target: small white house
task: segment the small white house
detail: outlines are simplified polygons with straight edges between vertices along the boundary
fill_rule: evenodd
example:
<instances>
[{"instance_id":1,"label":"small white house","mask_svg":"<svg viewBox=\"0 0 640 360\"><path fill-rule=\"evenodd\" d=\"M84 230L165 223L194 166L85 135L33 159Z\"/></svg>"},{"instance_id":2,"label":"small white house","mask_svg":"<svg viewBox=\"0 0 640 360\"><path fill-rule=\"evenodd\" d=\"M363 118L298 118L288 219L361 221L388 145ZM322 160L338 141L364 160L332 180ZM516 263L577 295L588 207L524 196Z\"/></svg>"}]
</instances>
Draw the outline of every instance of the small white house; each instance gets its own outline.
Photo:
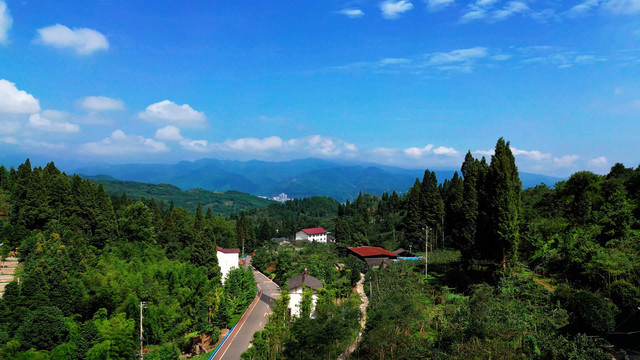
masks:
<instances>
[{"instance_id":1,"label":"small white house","mask_svg":"<svg viewBox=\"0 0 640 360\"><path fill-rule=\"evenodd\" d=\"M239 265L239 256L240 250L236 248L237 249L225 249L217 246L217 254L218 265L220 266L222 277L222 282L224 283L228 274L233 268L237 268Z\"/></svg>"},{"instance_id":2,"label":"small white house","mask_svg":"<svg viewBox=\"0 0 640 360\"><path fill-rule=\"evenodd\" d=\"M327 237L328 233L325 229L321 228L309 228L307 229L302 229L296 233L296 241L314 241L326 243L327 241Z\"/></svg>"},{"instance_id":3,"label":"small white house","mask_svg":"<svg viewBox=\"0 0 640 360\"><path fill-rule=\"evenodd\" d=\"M289 301L289 308L293 316L300 316L301 310L301 306L303 295L303 289L306 287L313 289L311 309L312 314L314 311L318 296L316 290L324 287L321 280L308 275L306 268L303 274L290 279L288 282L288 287L290 300Z\"/></svg>"}]
</instances>

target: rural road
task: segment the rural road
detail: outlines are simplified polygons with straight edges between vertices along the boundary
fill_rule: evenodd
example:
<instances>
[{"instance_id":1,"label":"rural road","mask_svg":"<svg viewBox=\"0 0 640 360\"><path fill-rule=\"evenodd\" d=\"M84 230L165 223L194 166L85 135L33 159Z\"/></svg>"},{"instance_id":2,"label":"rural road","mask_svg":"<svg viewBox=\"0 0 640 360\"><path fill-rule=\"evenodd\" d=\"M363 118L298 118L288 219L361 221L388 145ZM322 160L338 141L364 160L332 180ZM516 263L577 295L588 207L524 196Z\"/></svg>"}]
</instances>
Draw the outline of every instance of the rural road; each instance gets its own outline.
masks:
<instances>
[{"instance_id":1,"label":"rural road","mask_svg":"<svg viewBox=\"0 0 640 360\"><path fill-rule=\"evenodd\" d=\"M253 268L254 277L262 291L261 297L244 322L238 324L223 346L212 360L217 360L221 359L228 360L235 360L240 359L241 354L249 348L254 333L259 330L262 330L268 320L268 316L272 311L274 298L275 299L280 297L280 290L278 286L264 275Z\"/></svg>"}]
</instances>

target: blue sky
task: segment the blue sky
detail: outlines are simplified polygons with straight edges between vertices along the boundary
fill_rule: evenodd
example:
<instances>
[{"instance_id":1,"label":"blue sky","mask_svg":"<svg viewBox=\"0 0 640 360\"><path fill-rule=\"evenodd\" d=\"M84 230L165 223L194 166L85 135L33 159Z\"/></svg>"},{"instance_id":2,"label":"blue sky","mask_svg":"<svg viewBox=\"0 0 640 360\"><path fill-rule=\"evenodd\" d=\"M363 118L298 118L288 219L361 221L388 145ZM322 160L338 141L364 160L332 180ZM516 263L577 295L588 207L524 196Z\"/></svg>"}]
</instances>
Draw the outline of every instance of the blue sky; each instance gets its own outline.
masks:
<instances>
[{"instance_id":1,"label":"blue sky","mask_svg":"<svg viewBox=\"0 0 640 360\"><path fill-rule=\"evenodd\" d=\"M510 140L521 171L563 176L582 169L603 173L616 161L636 168L640 162L640 0L520 0L259 1L94 1L0 0L0 160L13 164L27 157L55 161L70 169L90 163L171 162L204 158L280 160L309 157L370 162L416 168L458 168L467 149L479 156L488 155L499 136Z\"/></svg>"}]
</instances>

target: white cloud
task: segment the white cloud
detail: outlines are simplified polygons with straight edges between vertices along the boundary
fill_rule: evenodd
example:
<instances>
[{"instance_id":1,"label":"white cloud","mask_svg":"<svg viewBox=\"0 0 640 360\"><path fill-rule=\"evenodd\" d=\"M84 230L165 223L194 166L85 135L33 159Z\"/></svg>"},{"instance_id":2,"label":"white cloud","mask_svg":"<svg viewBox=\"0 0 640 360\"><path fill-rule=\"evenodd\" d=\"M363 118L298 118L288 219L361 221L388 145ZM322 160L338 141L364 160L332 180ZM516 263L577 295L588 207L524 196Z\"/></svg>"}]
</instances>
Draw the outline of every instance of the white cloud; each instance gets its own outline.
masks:
<instances>
[{"instance_id":1,"label":"white cloud","mask_svg":"<svg viewBox=\"0 0 640 360\"><path fill-rule=\"evenodd\" d=\"M20 129L21 126L19 122L15 121L0 121L0 135L11 135L17 133Z\"/></svg>"},{"instance_id":2,"label":"white cloud","mask_svg":"<svg viewBox=\"0 0 640 360\"><path fill-rule=\"evenodd\" d=\"M381 60L380 59L379 65L382 66L397 65L402 64L406 64L411 62L411 60L406 58L385 58Z\"/></svg>"},{"instance_id":3,"label":"white cloud","mask_svg":"<svg viewBox=\"0 0 640 360\"><path fill-rule=\"evenodd\" d=\"M144 112L139 112L138 116L143 119L149 121L165 121L177 123L184 125L190 125L194 126L203 125L206 121L206 117L204 113L195 110L188 104L179 105L169 100L163 100L163 101L149 105Z\"/></svg>"},{"instance_id":4,"label":"white cloud","mask_svg":"<svg viewBox=\"0 0 640 360\"><path fill-rule=\"evenodd\" d=\"M137 153L157 154L170 151L166 144L152 139L134 135L127 135L121 130L116 130L108 137L96 142L89 142L82 145L80 149L91 154L108 156L113 155L129 155Z\"/></svg>"},{"instance_id":5,"label":"white cloud","mask_svg":"<svg viewBox=\"0 0 640 360\"><path fill-rule=\"evenodd\" d=\"M413 4L409 1L405 0L397 0L399 1L391 0L386 0L380 3L380 9L383 17L387 19L395 19L399 18L401 14L411 10L413 8Z\"/></svg>"},{"instance_id":6,"label":"white cloud","mask_svg":"<svg viewBox=\"0 0 640 360\"><path fill-rule=\"evenodd\" d=\"M455 0L426 0L427 5L428 9L430 12L434 12L442 10L454 4Z\"/></svg>"},{"instance_id":7,"label":"white cloud","mask_svg":"<svg viewBox=\"0 0 640 360\"><path fill-rule=\"evenodd\" d=\"M107 111L120 111L126 109L122 100L116 99L103 96L89 96L82 99L80 103L81 107L85 109L98 112Z\"/></svg>"},{"instance_id":8,"label":"white cloud","mask_svg":"<svg viewBox=\"0 0 640 360\"><path fill-rule=\"evenodd\" d=\"M526 3L519 1L510 1L505 7L499 10L494 11L492 16L493 20L498 21L505 20L510 17L516 14L526 12L530 10L528 5Z\"/></svg>"},{"instance_id":9,"label":"white cloud","mask_svg":"<svg viewBox=\"0 0 640 360\"><path fill-rule=\"evenodd\" d=\"M10 14L9 10L4 0L0 0L0 44L8 44L8 33L12 26L12 18Z\"/></svg>"},{"instance_id":10,"label":"white cloud","mask_svg":"<svg viewBox=\"0 0 640 360\"><path fill-rule=\"evenodd\" d=\"M415 159L419 159L428 154L450 156L455 156L460 155L458 151L451 147L440 146L435 148L433 144L430 144L422 148L414 147L407 148L403 150L403 154L407 157ZM388 155L392 152L387 151ZM385 148L380 148L377 150L384 149Z\"/></svg>"},{"instance_id":11,"label":"white cloud","mask_svg":"<svg viewBox=\"0 0 640 360\"><path fill-rule=\"evenodd\" d=\"M589 160L589 165L591 165L593 167L600 168L607 167L608 165L608 159L604 156L599 156L601 157L594 158Z\"/></svg>"},{"instance_id":12,"label":"white cloud","mask_svg":"<svg viewBox=\"0 0 640 360\"><path fill-rule=\"evenodd\" d=\"M157 130L155 134L155 138L160 140L171 141L180 141L184 140L183 136L180 133L180 129L172 125L168 125L164 127Z\"/></svg>"},{"instance_id":13,"label":"white cloud","mask_svg":"<svg viewBox=\"0 0 640 360\"><path fill-rule=\"evenodd\" d=\"M234 140L229 139L224 142L223 146L228 149L246 152L265 151L280 148L283 146L284 142L280 137L275 136L271 136L260 139L251 137L247 138L242 138Z\"/></svg>"},{"instance_id":14,"label":"white cloud","mask_svg":"<svg viewBox=\"0 0 640 360\"><path fill-rule=\"evenodd\" d=\"M18 90L14 83L11 82L4 79L0 79L0 113L15 114L29 114L38 112L40 109L39 101L31 95L22 90Z\"/></svg>"},{"instance_id":15,"label":"white cloud","mask_svg":"<svg viewBox=\"0 0 640 360\"><path fill-rule=\"evenodd\" d=\"M459 152L454 149L455 148L449 147L440 146L440 147L433 149L433 153L437 155L443 155L454 156L459 154Z\"/></svg>"},{"instance_id":16,"label":"white cloud","mask_svg":"<svg viewBox=\"0 0 640 360\"><path fill-rule=\"evenodd\" d=\"M407 157L414 158L419 158L423 156L424 154L429 153L434 146L433 144L428 144L428 145L422 148L415 147L411 147L403 150L403 152Z\"/></svg>"},{"instance_id":17,"label":"white cloud","mask_svg":"<svg viewBox=\"0 0 640 360\"><path fill-rule=\"evenodd\" d=\"M523 1L510 1L500 9L493 9L498 2L497 0L478 0L468 5L466 10L463 14L459 21L465 23L477 20L485 19L488 21L492 22L505 20L516 14L521 13L529 12L530 10L529 6ZM533 14L541 18L542 14Z\"/></svg>"},{"instance_id":18,"label":"white cloud","mask_svg":"<svg viewBox=\"0 0 640 360\"><path fill-rule=\"evenodd\" d=\"M339 11L336 12L339 14L346 16L350 18L359 18L363 16L364 16L364 12L360 9L343 9Z\"/></svg>"},{"instance_id":19,"label":"white cloud","mask_svg":"<svg viewBox=\"0 0 640 360\"><path fill-rule=\"evenodd\" d=\"M211 151L211 149L207 140L185 140L180 142L181 146L186 150L194 152L207 152Z\"/></svg>"},{"instance_id":20,"label":"white cloud","mask_svg":"<svg viewBox=\"0 0 640 360\"><path fill-rule=\"evenodd\" d=\"M461 49L455 50L447 53L441 52L434 53L430 55L428 62L433 65L439 65L455 63L465 62L486 57L488 56L488 52L487 48L483 47L473 47L475 48Z\"/></svg>"},{"instance_id":21,"label":"white cloud","mask_svg":"<svg viewBox=\"0 0 640 360\"><path fill-rule=\"evenodd\" d=\"M12 137L0 137L0 143L3 143L13 145L17 145L19 144L18 140Z\"/></svg>"},{"instance_id":22,"label":"white cloud","mask_svg":"<svg viewBox=\"0 0 640 360\"><path fill-rule=\"evenodd\" d=\"M576 161L580 158L578 155L564 155L566 156L558 157L554 157L553 160L554 164L558 167L570 167L574 166Z\"/></svg>"},{"instance_id":23,"label":"white cloud","mask_svg":"<svg viewBox=\"0 0 640 360\"><path fill-rule=\"evenodd\" d=\"M511 150L513 155L516 156L522 155L527 157L531 159L531 160L535 160L537 161L551 158L553 156L549 153L543 153L537 150L533 150L529 151L525 150L521 150L514 147L510 147Z\"/></svg>"},{"instance_id":24,"label":"white cloud","mask_svg":"<svg viewBox=\"0 0 640 360\"><path fill-rule=\"evenodd\" d=\"M627 15L631 15L640 14L640 0L610 0L603 4L605 9L615 14Z\"/></svg>"},{"instance_id":25,"label":"white cloud","mask_svg":"<svg viewBox=\"0 0 640 360\"><path fill-rule=\"evenodd\" d=\"M70 122L54 121L45 117L38 113L30 115L27 126L36 130L47 132L62 133L75 133L80 131L80 127L76 124L68 123ZM51 114L55 114L56 113L48 112Z\"/></svg>"},{"instance_id":26,"label":"white cloud","mask_svg":"<svg viewBox=\"0 0 640 360\"><path fill-rule=\"evenodd\" d=\"M39 43L61 49L67 48L72 49L79 55L89 55L97 51L104 50L108 50L109 46L107 38L101 33L95 30L86 28L76 28L72 29L60 24L38 29L38 35L35 41Z\"/></svg>"},{"instance_id":27,"label":"white cloud","mask_svg":"<svg viewBox=\"0 0 640 360\"><path fill-rule=\"evenodd\" d=\"M492 150L477 150L473 152L475 154L480 156L484 156L487 157L492 156L495 154L495 150L491 149Z\"/></svg>"},{"instance_id":28,"label":"white cloud","mask_svg":"<svg viewBox=\"0 0 640 360\"><path fill-rule=\"evenodd\" d=\"M22 146L32 151L57 151L65 149L67 145L63 143L55 144L46 142L27 139L28 140L24 140Z\"/></svg>"},{"instance_id":29,"label":"white cloud","mask_svg":"<svg viewBox=\"0 0 640 360\"><path fill-rule=\"evenodd\" d=\"M600 0L584 0L583 2L576 5L571 8L567 13L569 17L576 17L584 15L588 13L592 10L596 8L600 5Z\"/></svg>"}]
</instances>

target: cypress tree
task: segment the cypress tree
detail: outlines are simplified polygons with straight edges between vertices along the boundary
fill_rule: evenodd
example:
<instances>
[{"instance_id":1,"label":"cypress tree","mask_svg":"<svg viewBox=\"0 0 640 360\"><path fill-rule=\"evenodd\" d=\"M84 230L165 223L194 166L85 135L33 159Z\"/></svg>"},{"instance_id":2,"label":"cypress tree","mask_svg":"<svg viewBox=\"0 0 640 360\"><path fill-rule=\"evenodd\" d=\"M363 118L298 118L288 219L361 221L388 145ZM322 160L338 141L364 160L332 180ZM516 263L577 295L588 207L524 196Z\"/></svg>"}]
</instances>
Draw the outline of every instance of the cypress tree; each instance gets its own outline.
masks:
<instances>
[{"instance_id":1,"label":"cypress tree","mask_svg":"<svg viewBox=\"0 0 640 360\"><path fill-rule=\"evenodd\" d=\"M516 262L519 240L520 194L522 187L514 157L507 142L501 137L496 144L495 153L492 157L485 183L485 189L487 196L487 216L491 241L486 244L486 258L490 260L498 260L502 259L503 269L505 268L507 254L511 254Z\"/></svg>"},{"instance_id":2,"label":"cypress tree","mask_svg":"<svg viewBox=\"0 0 640 360\"><path fill-rule=\"evenodd\" d=\"M464 224L463 201L463 194L464 188L463 181L460 179L457 170L448 185L447 189L445 207L445 236L448 234L454 243L458 242L461 236L462 230Z\"/></svg>"},{"instance_id":3,"label":"cypress tree","mask_svg":"<svg viewBox=\"0 0 640 360\"><path fill-rule=\"evenodd\" d=\"M194 231L197 233L203 230L203 220L202 207L200 203L198 203L195 216L194 219Z\"/></svg>"},{"instance_id":4,"label":"cypress tree","mask_svg":"<svg viewBox=\"0 0 640 360\"><path fill-rule=\"evenodd\" d=\"M441 226L444 214L444 204L440 192L435 172L432 172L426 169L420 190L422 214L422 223L429 227L436 240L441 231ZM438 243L436 241L431 243Z\"/></svg>"},{"instance_id":5,"label":"cypress tree","mask_svg":"<svg viewBox=\"0 0 640 360\"><path fill-rule=\"evenodd\" d=\"M337 219L335 231L336 229L336 240L343 243L347 244L351 244L351 231L349 225L349 223L343 218L339 218Z\"/></svg>"},{"instance_id":6,"label":"cypress tree","mask_svg":"<svg viewBox=\"0 0 640 360\"><path fill-rule=\"evenodd\" d=\"M414 186L410 188L407 197L407 213L404 219L404 227L407 238L413 245L417 245L420 241L422 230L424 225L422 221L423 217L422 215L421 186L420 181L417 177Z\"/></svg>"},{"instance_id":7,"label":"cypress tree","mask_svg":"<svg viewBox=\"0 0 640 360\"><path fill-rule=\"evenodd\" d=\"M462 215L460 228L457 235L454 239L454 246L460 250L463 261L469 263L475 256L477 249L475 245L476 241L476 237L478 213L478 189L479 163L472 155L469 150L466 155L461 168L461 172L463 177L463 184L462 205L461 209Z\"/></svg>"}]
</instances>

